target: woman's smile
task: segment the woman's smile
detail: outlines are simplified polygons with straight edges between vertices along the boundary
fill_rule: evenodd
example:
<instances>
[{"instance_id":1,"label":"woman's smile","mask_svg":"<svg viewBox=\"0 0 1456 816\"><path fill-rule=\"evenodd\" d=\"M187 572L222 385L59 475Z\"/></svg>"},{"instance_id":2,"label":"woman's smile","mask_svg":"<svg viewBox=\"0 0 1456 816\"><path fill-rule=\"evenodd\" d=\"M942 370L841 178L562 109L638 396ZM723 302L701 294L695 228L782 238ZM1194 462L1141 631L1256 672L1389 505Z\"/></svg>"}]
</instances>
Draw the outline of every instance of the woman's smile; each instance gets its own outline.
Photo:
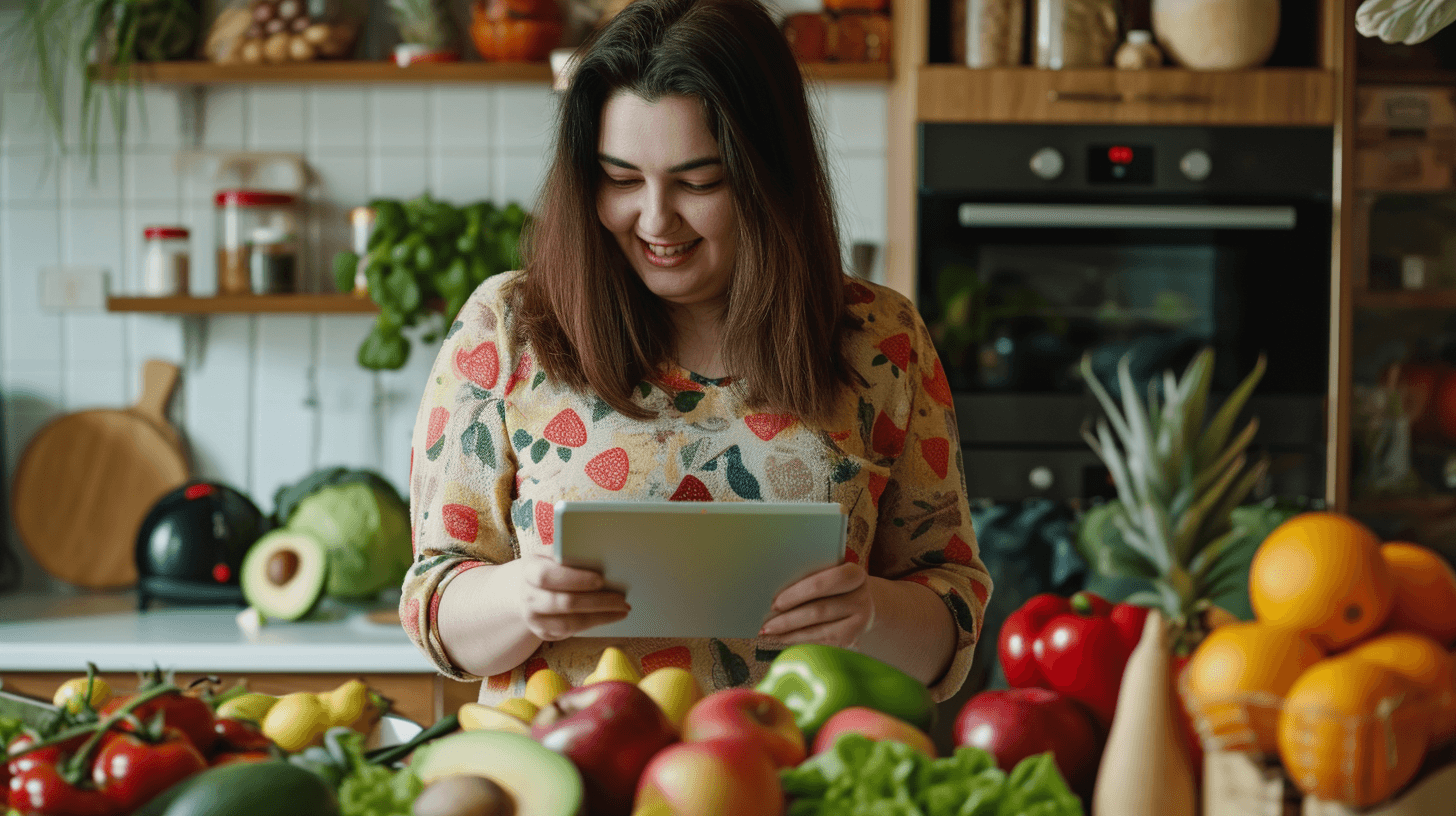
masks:
<instances>
[{"instance_id":1,"label":"woman's smile","mask_svg":"<svg viewBox=\"0 0 1456 816\"><path fill-rule=\"evenodd\" d=\"M702 242L701 238L690 241L673 244L658 244L639 239L645 248L645 255L648 262L660 268L672 268L686 263L693 255Z\"/></svg>"}]
</instances>

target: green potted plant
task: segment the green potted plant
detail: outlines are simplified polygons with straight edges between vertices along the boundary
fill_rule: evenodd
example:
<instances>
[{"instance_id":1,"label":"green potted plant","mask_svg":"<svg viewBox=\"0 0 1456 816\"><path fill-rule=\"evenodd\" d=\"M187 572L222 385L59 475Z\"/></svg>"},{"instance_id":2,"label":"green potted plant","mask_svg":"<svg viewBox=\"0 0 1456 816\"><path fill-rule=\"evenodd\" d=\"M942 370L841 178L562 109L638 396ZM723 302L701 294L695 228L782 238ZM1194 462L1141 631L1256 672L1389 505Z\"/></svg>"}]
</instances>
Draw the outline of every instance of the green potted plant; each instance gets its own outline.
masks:
<instances>
[{"instance_id":1,"label":"green potted plant","mask_svg":"<svg viewBox=\"0 0 1456 816\"><path fill-rule=\"evenodd\" d=\"M135 81L133 69L137 63L171 60L190 56L200 31L201 21L197 0L26 0L15 23L4 32L5 49L17 70L35 77L58 142L64 152L65 86L69 71L78 70L81 76L79 116L81 148L94 162L102 120L102 106L108 106L119 142L124 138L127 121L126 91ZM105 94L98 91L98 81L104 77L108 82Z\"/></svg>"},{"instance_id":2,"label":"green potted plant","mask_svg":"<svg viewBox=\"0 0 1456 816\"><path fill-rule=\"evenodd\" d=\"M448 329L468 297L487 277L519 267L518 241L529 215L514 201L499 208L486 200L459 207L425 194L411 200L377 199L368 203L375 219L363 257L349 250L335 254L333 268L336 288L342 292L357 290L355 279L362 273L368 296L380 307L376 323L359 348L357 358L362 367L389 371L405 366L411 345L403 330L441 316L440 328L427 328L421 339L428 344L436 341L441 329Z\"/></svg>"}]
</instances>

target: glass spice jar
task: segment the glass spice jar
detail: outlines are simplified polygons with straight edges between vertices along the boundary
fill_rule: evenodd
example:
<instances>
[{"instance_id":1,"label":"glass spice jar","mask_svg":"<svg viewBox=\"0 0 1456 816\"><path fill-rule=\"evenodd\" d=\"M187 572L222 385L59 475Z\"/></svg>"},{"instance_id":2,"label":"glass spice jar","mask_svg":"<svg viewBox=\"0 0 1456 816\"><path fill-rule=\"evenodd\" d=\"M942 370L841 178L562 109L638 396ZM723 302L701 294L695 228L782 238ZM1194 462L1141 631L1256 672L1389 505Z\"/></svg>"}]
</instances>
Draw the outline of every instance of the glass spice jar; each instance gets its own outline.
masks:
<instances>
[{"instance_id":1,"label":"glass spice jar","mask_svg":"<svg viewBox=\"0 0 1456 816\"><path fill-rule=\"evenodd\" d=\"M163 297L189 294L190 245L188 228L176 226L149 226L144 229L144 244L141 283L142 295Z\"/></svg>"},{"instance_id":2,"label":"glass spice jar","mask_svg":"<svg viewBox=\"0 0 1456 816\"><path fill-rule=\"evenodd\" d=\"M368 263L369 242L376 218L375 209L365 206L360 206L352 209L349 214L352 231L352 250L358 258L352 285L352 293L359 297L369 297L366 270Z\"/></svg>"},{"instance_id":3,"label":"glass spice jar","mask_svg":"<svg viewBox=\"0 0 1456 816\"><path fill-rule=\"evenodd\" d=\"M219 191L215 197L217 248L217 291L219 295L260 294L293 291L302 275L298 260L301 256L298 243L300 217L297 197L288 193L254 190L236 189ZM286 274L280 267L285 263L289 266Z\"/></svg>"}]
</instances>

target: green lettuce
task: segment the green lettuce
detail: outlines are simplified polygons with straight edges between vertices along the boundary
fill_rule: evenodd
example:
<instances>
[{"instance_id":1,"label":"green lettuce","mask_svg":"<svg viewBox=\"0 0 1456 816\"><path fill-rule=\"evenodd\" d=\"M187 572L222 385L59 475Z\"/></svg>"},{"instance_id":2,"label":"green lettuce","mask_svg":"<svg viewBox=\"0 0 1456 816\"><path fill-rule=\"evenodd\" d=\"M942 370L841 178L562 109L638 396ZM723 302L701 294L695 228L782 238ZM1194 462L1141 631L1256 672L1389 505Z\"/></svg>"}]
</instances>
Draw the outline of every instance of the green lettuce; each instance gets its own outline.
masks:
<instances>
[{"instance_id":1,"label":"green lettuce","mask_svg":"<svg viewBox=\"0 0 1456 816\"><path fill-rule=\"evenodd\" d=\"M781 783L790 802L787 816L1083 816L1080 800L1069 790L1048 752L1021 761L1009 775L999 769L989 752L970 746L959 747L951 757L933 758L893 740L874 741L860 734L845 734L829 749L792 768L780 771Z\"/></svg>"}]
</instances>

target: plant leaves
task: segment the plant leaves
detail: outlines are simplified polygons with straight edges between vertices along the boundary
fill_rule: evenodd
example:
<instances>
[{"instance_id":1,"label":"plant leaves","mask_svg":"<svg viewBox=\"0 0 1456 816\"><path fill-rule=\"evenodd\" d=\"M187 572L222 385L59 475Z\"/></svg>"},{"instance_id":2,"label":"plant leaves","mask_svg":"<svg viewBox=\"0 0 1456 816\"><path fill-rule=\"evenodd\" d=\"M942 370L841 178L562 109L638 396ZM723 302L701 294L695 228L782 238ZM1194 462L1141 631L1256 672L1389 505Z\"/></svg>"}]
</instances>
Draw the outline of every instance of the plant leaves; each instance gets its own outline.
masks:
<instances>
[{"instance_id":1,"label":"plant leaves","mask_svg":"<svg viewBox=\"0 0 1456 816\"><path fill-rule=\"evenodd\" d=\"M1217 455L1225 445L1234 422L1266 369L1266 357L1261 353L1255 366L1233 391L1204 431L1198 443L1198 462L1205 462Z\"/></svg>"}]
</instances>

